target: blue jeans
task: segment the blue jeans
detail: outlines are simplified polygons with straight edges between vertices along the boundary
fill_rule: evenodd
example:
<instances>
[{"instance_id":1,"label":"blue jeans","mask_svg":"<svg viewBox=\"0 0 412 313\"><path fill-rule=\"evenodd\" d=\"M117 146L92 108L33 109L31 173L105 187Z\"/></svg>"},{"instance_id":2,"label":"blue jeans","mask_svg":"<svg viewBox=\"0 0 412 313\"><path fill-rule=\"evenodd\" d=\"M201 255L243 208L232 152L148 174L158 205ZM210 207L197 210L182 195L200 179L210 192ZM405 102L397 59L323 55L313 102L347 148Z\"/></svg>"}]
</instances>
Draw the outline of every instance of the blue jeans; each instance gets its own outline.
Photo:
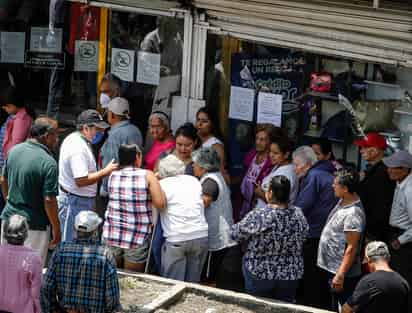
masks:
<instances>
[{"instance_id":1,"label":"blue jeans","mask_svg":"<svg viewBox=\"0 0 412 313\"><path fill-rule=\"evenodd\" d=\"M160 274L161 270L162 247L165 241L165 239L163 235L163 230L162 225L159 218L158 222L157 223L152 243L152 253L155 266L156 272Z\"/></svg>"},{"instance_id":2,"label":"blue jeans","mask_svg":"<svg viewBox=\"0 0 412 313\"><path fill-rule=\"evenodd\" d=\"M265 280L259 279L246 268L244 262L242 268L245 282L245 286L246 292L252 295L260 297L272 298L278 300L291 303L295 302L296 293L298 285L298 280Z\"/></svg>"},{"instance_id":3,"label":"blue jeans","mask_svg":"<svg viewBox=\"0 0 412 313\"><path fill-rule=\"evenodd\" d=\"M76 215L81 211L86 210L94 210L95 202L95 198L91 198L81 197L71 194L60 192L58 197L59 217L61 231L62 237L62 241L71 241L75 238L75 234L74 223Z\"/></svg>"},{"instance_id":4,"label":"blue jeans","mask_svg":"<svg viewBox=\"0 0 412 313\"><path fill-rule=\"evenodd\" d=\"M174 243L166 241L163 245L162 250L162 269L161 274L165 277L182 281L191 282L199 282L204 264L205 263L208 251L208 237Z\"/></svg>"}]
</instances>

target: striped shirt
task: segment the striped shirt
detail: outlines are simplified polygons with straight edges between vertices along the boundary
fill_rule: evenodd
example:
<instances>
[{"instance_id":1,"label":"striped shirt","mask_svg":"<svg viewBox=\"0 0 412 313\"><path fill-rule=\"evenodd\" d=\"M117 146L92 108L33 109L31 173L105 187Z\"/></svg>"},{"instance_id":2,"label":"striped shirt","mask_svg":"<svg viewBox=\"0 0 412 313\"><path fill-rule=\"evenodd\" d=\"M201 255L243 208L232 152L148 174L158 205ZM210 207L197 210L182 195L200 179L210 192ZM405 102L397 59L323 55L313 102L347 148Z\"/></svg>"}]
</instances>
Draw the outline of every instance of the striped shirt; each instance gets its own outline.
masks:
<instances>
[{"instance_id":1,"label":"striped shirt","mask_svg":"<svg viewBox=\"0 0 412 313\"><path fill-rule=\"evenodd\" d=\"M117 171L113 172L108 181L109 201L106 213L103 229L103 236L104 240L108 245L126 249L133 249L143 244L148 237L151 231L152 216L151 199L146 176L147 170L131 167L127 167Z\"/></svg>"}]
</instances>

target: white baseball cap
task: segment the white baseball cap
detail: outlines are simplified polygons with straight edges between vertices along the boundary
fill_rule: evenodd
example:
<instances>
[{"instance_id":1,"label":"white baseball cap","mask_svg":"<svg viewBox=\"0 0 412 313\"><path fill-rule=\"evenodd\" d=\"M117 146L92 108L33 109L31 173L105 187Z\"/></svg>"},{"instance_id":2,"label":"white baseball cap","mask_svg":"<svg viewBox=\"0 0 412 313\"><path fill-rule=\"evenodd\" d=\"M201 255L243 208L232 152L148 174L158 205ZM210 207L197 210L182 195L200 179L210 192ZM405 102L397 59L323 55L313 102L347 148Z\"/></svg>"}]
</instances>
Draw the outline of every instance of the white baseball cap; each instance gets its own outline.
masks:
<instances>
[{"instance_id":1,"label":"white baseball cap","mask_svg":"<svg viewBox=\"0 0 412 313\"><path fill-rule=\"evenodd\" d=\"M128 100L124 98L120 97L115 97L109 102L108 106L108 110L117 115L124 116L129 116L130 108Z\"/></svg>"},{"instance_id":2,"label":"white baseball cap","mask_svg":"<svg viewBox=\"0 0 412 313\"><path fill-rule=\"evenodd\" d=\"M96 213L92 211L88 211L84 210L77 214L75 218L75 229L78 231L82 232L86 232L86 233L95 231L102 222L103 221Z\"/></svg>"}]
</instances>

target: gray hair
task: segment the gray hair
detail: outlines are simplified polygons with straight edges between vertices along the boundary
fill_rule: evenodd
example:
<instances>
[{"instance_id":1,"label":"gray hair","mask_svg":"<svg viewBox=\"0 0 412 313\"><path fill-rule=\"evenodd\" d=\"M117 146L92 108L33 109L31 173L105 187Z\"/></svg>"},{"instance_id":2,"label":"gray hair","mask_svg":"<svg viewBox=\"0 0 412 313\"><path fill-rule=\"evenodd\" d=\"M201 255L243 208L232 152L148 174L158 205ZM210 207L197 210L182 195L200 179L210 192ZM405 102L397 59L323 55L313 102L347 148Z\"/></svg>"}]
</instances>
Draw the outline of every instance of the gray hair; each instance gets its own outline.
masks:
<instances>
[{"instance_id":1,"label":"gray hair","mask_svg":"<svg viewBox=\"0 0 412 313\"><path fill-rule=\"evenodd\" d=\"M220 171L220 165L221 161L219 155L216 150L212 147L208 147L206 148L201 148L194 152L193 152L192 156L193 162L194 162L200 167L204 169L208 172L216 172Z\"/></svg>"},{"instance_id":2,"label":"gray hair","mask_svg":"<svg viewBox=\"0 0 412 313\"><path fill-rule=\"evenodd\" d=\"M185 173L186 167L185 163L172 154L169 154L169 155L163 158L159 161L158 168L158 172L160 177L163 178L171 177L179 175L183 175Z\"/></svg>"},{"instance_id":3,"label":"gray hair","mask_svg":"<svg viewBox=\"0 0 412 313\"><path fill-rule=\"evenodd\" d=\"M298 148L293 152L292 157L294 159L298 159L304 163L306 165L314 165L318 160L316 155L313 149L309 146L302 146Z\"/></svg>"},{"instance_id":4,"label":"gray hair","mask_svg":"<svg viewBox=\"0 0 412 313\"><path fill-rule=\"evenodd\" d=\"M9 244L22 245L28 236L28 231L29 227L27 221L27 219L23 216L15 214L5 221L4 228L4 236L6 240Z\"/></svg>"},{"instance_id":5,"label":"gray hair","mask_svg":"<svg viewBox=\"0 0 412 313\"><path fill-rule=\"evenodd\" d=\"M159 111L155 111L157 112L154 112L150 115L148 120L150 125L150 123L154 117L155 118L159 119L162 123L167 129L168 130L170 130L170 123L168 115L166 113Z\"/></svg>"}]
</instances>

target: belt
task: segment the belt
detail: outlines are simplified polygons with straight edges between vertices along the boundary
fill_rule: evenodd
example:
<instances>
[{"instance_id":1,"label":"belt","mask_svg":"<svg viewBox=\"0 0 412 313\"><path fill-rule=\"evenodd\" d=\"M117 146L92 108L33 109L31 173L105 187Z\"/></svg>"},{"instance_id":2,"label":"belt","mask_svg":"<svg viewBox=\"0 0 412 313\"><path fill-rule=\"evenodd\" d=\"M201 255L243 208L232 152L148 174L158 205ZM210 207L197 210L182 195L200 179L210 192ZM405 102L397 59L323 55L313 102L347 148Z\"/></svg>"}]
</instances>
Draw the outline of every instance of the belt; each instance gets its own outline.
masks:
<instances>
[{"instance_id":1,"label":"belt","mask_svg":"<svg viewBox=\"0 0 412 313\"><path fill-rule=\"evenodd\" d=\"M61 185L59 185L60 190L69 195L71 195L81 198L89 199L93 199L95 198L94 196L92 197L78 195L68 191Z\"/></svg>"}]
</instances>

